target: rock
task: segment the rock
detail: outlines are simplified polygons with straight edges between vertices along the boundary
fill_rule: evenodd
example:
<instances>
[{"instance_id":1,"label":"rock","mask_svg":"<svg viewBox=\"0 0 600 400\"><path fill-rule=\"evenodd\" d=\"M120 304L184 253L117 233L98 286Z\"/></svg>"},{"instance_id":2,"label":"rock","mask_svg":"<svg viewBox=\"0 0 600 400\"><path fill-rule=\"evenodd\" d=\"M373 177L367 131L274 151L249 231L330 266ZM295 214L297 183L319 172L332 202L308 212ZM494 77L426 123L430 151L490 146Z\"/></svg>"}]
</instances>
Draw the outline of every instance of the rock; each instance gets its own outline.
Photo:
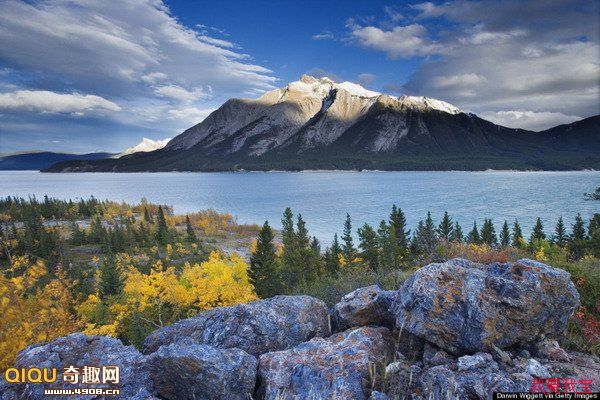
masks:
<instances>
[{"instance_id":1,"label":"rock","mask_svg":"<svg viewBox=\"0 0 600 400\"><path fill-rule=\"evenodd\" d=\"M377 391L373 391L371 394L371 397L370 395L369 400L389 400L389 397L385 394L381 392Z\"/></svg>"},{"instance_id":2,"label":"rock","mask_svg":"<svg viewBox=\"0 0 600 400\"><path fill-rule=\"evenodd\" d=\"M551 361L545 361L539 360L548 371L551 377L571 378L577 381L584 380L592 381L591 388L592 392L600 392L600 359L593 355L576 352L568 351L567 355L571 362Z\"/></svg>"},{"instance_id":3,"label":"rock","mask_svg":"<svg viewBox=\"0 0 600 400\"><path fill-rule=\"evenodd\" d=\"M258 397L266 400L303 399L367 399L371 391L381 380L380 376L385 359L391 359L393 352L393 339L388 329L381 327L363 327L336 334L327 338L316 338L287 350L263 354L259 360L259 382Z\"/></svg>"},{"instance_id":4,"label":"rock","mask_svg":"<svg viewBox=\"0 0 600 400\"><path fill-rule=\"evenodd\" d=\"M533 342L543 336L558 337L565 332L568 319L579 305L579 295L567 272L538 262L524 259L514 263L477 264L463 259L455 259L444 263L430 264L418 270L401 285L393 307L396 318L396 325L438 346L455 355L489 352L493 346L503 349L514 345Z\"/></svg>"},{"instance_id":5,"label":"rock","mask_svg":"<svg viewBox=\"0 0 600 400\"><path fill-rule=\"evenodd\" d=\"M496 366L484 366L470 369L453 371L446 365L442 366L435 366L425 371L420 378L419 387L422 392L423 398L434 400L459 399L489 399L492 392L525 392L529 391L530 387L531 378L526 376L517 376L505 371L498 370Z\"/></svg>"},{"instance_id":6,"label":"rock","mask_svg":"<svg viewBox=\"0 0 600 400\"><path fill-rule=\"evenodd\" d=\"M540 362L535 359L528 359L524 369L526 373L527 373L533 377L542 378L547 378L551 377L549 372L547 368L543 366Z\"/></svg>"},{"instance_id":7,"label":"rock","mask_svg":"<svg viewBox=\"0 0 600 400\"><path fill-rule=\"evenodd\" d=\"M496 346L492 345L491 351L492 357L493 357L495 361L500 362L506 364L510 364L512 360L511 359L511 354L507 352L500 349Z\"/></svg>"},{"instance_id":8,"label":"rock","mask_svg":"<svg viewBox=\"0 0 600 400\"><path fill-rule=\"evenodd\" d=\"M390 399L410 399L413 393L420 392L419 385L419 378L422 370L420 366L416 364L411 365L411 364L405 361L397 361L387 365L385 372L385 391Z\"/></svg>"},{"instance_id":9,"label":"rock","mask_svg":"<svg viewBox=\"0 0 600 400\"><path fill-rule=\"evenodd\" d=\"M192 400L246 400L251 398L255 388L258 360L244 351L236 348L228 349L219 349L206 345L190 344L192 345L173 344L166 346L162 346L148 357L148 367L158 395L169 400L187 399Z\"/></svg>"},{"instance_id":10,"label":"rock","mask_svg":"<svg viewBox=\"0 0 600 400\"><path fill-rule=\"evenodd\" d=\"M33 400L48 398L44 394L44 387L56 389L65 388L120 388L120 397L135 400L157 399L153 395L152 384L145 363L145 357L132 346L124 346L120 340L103 336L87 336L81 333L75 333L44 344L29 346L18 354L16 368L58 368L58 378L55 383L44 385L31 383L20 385L20 397ZM105 384L81 384L82 377L77 385L62 381L62 370L71 366L79 368L79 372L83 374L83 366L101 367L106 366L119 366L119 385ZM73 395L68 398L77 400L89 399L89 396L79 395Z\"/></svg>"},{"instance_id":11,"label":"rock","mask_svg":"<svg viewBox=\"0 0 600 400\"><path fill-rule=\"evenodd\" d=\"M566 351L562 349L556 340L550 339L546 339L540 342L539 342L534 345L536 358L540 358L555 361L569 362L570 359Z\"/></svg>"},{"instance_id":12,"label":"rock","mask_svg":"<svg viewBox=\"0 0 600 400\"><path fill-rule=\"evenodd\" d=\"M422 359L423 363L428 367L437 365L441 365L448 364L454 361L452 357L448 353L441 349L433 345L426 343L424 347Z\"/></svg>"},{"instance_id":13,"label":"rock","mask_svg":"<svg viewBox=\"0 0 600 400\"><path fill-rule=\"evenodd\" d=\"M360 288L342 297L341 301L334 306L333 311L333 321L337 331L342 331L354 327L372 325L393 328L395 321L395 317L390 308L397 292L391 291L383 291L376 285Z\"/></svg>"},{"instance_id":14,"label":"rock","mask_svg":"<svg viewBox=\"0 0 600 400\"><path fill-rule=\"evenodd\" d=\"M460 357L457 361L457 367L459 371L469 370L483 368L490 368L493 370L498 370L498 366L491 355L487 353L477 353L477 354L470 356L469 355Z\"/></svg>"},{"instance_id":15,"label":"rock","mask_svg":"<svg viewBox=\"0 0 600 400\"><path fill-rule=\"evenodd\" d=\"M213 308L194 317L179 321L168 327L162 328L150 334L144 342L144 353L155 352L160 346L178 342L183 339L220 348L239 348L255 356L268 352L286 349L316 337L328 336L331 330L328 309L323 301L307 296L278 296L268 299L227 307Z\"/></svg>"}]
</instances>

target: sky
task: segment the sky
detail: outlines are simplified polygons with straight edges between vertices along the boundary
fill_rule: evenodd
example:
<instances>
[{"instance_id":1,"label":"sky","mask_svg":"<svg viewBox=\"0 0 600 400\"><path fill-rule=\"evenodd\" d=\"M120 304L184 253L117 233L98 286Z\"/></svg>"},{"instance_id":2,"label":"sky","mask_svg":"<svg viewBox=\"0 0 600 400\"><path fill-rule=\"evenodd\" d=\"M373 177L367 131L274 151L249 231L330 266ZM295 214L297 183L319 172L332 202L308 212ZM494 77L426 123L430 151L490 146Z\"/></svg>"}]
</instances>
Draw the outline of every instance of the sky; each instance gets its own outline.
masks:
<instances>
[{"instance_id":1,"label":"sky","mask_svg":"<svg viewBox=\"0 0 600 400\"><path fill-rule=\"evenodd\" d=\"M36 1L0 0L0 153L35 149L81 153L99 151L118 152L141 141L143 137L157 140L172 137L199 122L231 97L253 97L299 79L302 73L359 83L369 89L394 95L423 95L446 101L504 126L540 130L600 113L600 3L596 0L505 0L452 0L445 2L362 0L303 1L77 0Z\"/></svg>"}]
</instances>

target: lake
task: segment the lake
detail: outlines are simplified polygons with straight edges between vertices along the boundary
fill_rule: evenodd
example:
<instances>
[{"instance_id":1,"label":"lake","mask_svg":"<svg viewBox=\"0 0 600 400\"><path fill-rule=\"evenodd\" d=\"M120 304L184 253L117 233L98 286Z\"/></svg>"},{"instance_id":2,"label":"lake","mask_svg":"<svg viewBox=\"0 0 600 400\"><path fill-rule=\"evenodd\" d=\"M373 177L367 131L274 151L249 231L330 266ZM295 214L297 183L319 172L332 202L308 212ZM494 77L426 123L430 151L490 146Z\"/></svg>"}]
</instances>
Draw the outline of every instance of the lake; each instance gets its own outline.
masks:
<instances>
[{"instance_id":1,"label":"lake","mask_svg":"<svg viewBox=\"0 0 600 400\"><path fill-rule=\"evenodd\" d=\"M557 219L562 215L569 228L576 213L580 212L586 220L600 210L600 202L585 201L582 193L594 191L600 184L600 172L587 171L567 172L521 172L499 171L474 172L289 172L205 173L93 173L47 174L31 171L0 171L0 195L37 196L47 195L64 199L94 196L98 198L135 203L145 197L152 202L171 205L178 214L210 208L236 215L241 223L261 223L268 219L272 226L279 227L282 213L286 206L292 207L293 211L302 213L311 234L329 244L335 231L339 234L347 211L352 216L354 229L366 222L376 225L383 218L387 218L392 204L397 204L405 212L409 226L412 230L429 210L437 224L446 209L462 226L466 235L476 219L480 228L483 218L492 218L498 233L504 220L511 222L518 219L528 237L537 216L542 217L547 235L552 233Z\"/></svg>"}]
</instances>

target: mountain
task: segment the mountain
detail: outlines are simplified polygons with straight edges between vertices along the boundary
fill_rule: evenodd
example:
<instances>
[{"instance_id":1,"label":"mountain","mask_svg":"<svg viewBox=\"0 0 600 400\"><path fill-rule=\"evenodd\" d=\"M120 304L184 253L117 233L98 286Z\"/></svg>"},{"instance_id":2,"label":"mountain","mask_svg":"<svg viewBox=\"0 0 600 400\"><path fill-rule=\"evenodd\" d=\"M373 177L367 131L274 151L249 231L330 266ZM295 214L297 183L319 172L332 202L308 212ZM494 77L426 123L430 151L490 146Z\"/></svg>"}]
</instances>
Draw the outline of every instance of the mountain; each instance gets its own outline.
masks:
<instances>
[{"instance_id":1,"label":"mountain","mask_svg":"<svg viewBox=\"0 0 600 400\"><path fill-rule=\"evenodd\" d=\"M59 162L75 160L97 160L110 158L114 154L110 153L94 153L82 154L60 153L41 151L33 151L27 152L11 153L0 156L0 170L40 170L45 169Z\"/></svg>"},{"instance_id":2,"label":"mountain","mask_svg":"<svg viewBox=\"0 0 600 400\"><path fill-rule=\"evenodd\" d=\"M167 145L171 138L167 138L163 140L153 141L155 140L149 139L144 137L140 143L132 147L128 148L121 153L117 154L114 158L120 158L120 157L136 153L149 152L161 149Z\"/></svg>"},{"instance_id":3,"label":"mountain","mask_svg":"<svg viewBox=\"0 0 600 400\"><path fill-rule=\"evenodd\" d=\"M600 117L596 116L571 124L540 132L501 127L442 101L425 97L407 96L396 97L371 91L351 82L336 83L329 79L304 75L300 80L266 93L258 99L230 99L203 121L174 138L161 150L127 156L116 160L82 161L57 164L47 171L194 171L251 170L351 169L416 170L547 169L563 170L600 167Z\"/></svg>"}]
</instances>

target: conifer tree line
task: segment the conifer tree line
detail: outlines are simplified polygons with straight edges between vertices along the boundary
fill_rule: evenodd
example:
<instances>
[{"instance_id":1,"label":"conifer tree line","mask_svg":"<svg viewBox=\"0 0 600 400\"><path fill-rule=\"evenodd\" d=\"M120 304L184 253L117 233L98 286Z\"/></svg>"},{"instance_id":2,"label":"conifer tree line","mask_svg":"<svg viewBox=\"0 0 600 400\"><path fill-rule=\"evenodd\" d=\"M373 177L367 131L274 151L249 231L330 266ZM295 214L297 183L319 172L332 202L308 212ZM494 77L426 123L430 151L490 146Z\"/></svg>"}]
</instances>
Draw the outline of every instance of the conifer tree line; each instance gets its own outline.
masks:
<instances>
[{"instance_id":1,"label":"conifer tree line","mask_svg":"<svg viewBox=\"0 0 600 400\"><path fill-rule=\"evenodd\" d=\"M568 228L560 216L551 234L546 230L541 219L537 218L530 237L524 238L519 221L504 221L498 231L491 219L484 219L480 227L475 220L465 236L462 226L446 212L437 224L429 211L424 220L419 221L414 231L409 230L403 210L394 205L388 218L381 220L376 228L366 223L356 229L353 228L351 216L347 214L343 224L341 237L335 234L331 245L322 252L319 241L308 233L302 214L295 215L289 207L283 213L281 236L281 246L275 245L275 234L268 221L264 223L257 240L255 251L251 254L249 274L259 296L264 298L287 292L300 285L313 282L323 275L335 276L341 268L364 267L377 271L390 271L404 268L420 256L434 253L440 244L462 243L471 245L486 246L496 249L514 248L533 251L543 243L567 249L570 260L578 260L588 253L600 258L600 214L595 214L586 225L580 214L576 215L573 225Z\"/></svg>"}]
</instances>

